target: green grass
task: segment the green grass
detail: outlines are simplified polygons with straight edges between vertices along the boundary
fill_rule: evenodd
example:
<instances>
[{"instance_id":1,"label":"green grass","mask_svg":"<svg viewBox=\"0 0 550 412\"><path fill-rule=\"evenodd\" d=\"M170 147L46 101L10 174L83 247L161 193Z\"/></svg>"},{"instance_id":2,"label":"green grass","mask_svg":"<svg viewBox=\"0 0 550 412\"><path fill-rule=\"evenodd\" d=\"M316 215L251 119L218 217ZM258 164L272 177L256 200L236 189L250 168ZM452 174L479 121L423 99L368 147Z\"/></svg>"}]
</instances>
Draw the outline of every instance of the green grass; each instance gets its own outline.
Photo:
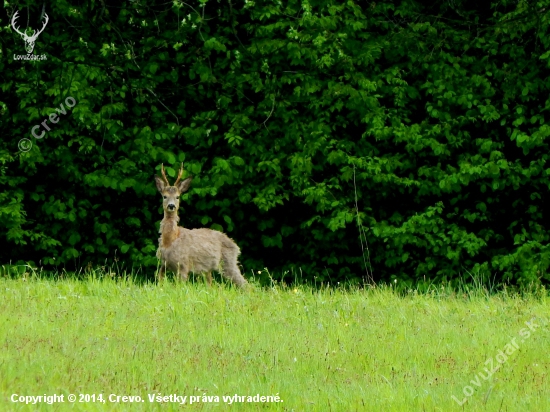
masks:
<instances>
[{"instance_id":1,"label":"green grass","mask_svg":"<svg viewBox=\"0 0 550 412\"><path fill-rule=\"evenodd\" d=\"M160 285L108 278L80 280L0 277L0 411L59 411L156 411L182 410L177 403L149 403L148 394L220 397L220 404L198 402L182 408L190 410L373 411L550 411L548 334L549 299L545 291L529 296L476 292L457 295L442 287L427 293L396 293L392 288L364 289L256 288L244 293L226 285L180 284L169 282ZM478 377L488 359L493 358L514 338L519 347L487 381ZM65 394L65 403L27 405L10 402L12 394L26 395ZM279 395L281 403L244 403L224 404L222 396L243 395ZM66 395L71 394L102 394L106 402L68 404ZM143 397L145 403L109 403L109 394ZM527 337L518 335L531 318L539 326ZM475 391L461 407L451 397L462 401L466 384ZM469 382L478 378L479 386Z\"/></svg>"}]
</instances>

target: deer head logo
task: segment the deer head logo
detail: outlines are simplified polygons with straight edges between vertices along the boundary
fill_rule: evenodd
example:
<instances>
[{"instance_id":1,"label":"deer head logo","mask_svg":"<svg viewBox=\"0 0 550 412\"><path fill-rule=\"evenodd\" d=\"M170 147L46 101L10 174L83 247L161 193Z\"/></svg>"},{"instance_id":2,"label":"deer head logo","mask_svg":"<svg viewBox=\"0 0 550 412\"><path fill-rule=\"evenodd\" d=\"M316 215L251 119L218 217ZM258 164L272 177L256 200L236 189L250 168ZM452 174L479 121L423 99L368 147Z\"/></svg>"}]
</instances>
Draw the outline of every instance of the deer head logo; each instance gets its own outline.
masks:
<instances>
[{"instance_id":1,"label":"deer head logo","mask_svg":"<svg viewBox=\"0 0 550 412\"><path fill-rule=\"evenodd\" d=\"M45 18L45 22L43 24L42 28L37 32L36 30L32 29L33 32L31 36L29 36L24 32L19 31L15 24L18 17L18 10L12 17L11 24L14 30L19 34L20 34L25 42L25 48L28 54L32 53L34 48L35 42L39 34L43 31L49 20L47 14L44 14Z\"/></svg>"}]
</instances>

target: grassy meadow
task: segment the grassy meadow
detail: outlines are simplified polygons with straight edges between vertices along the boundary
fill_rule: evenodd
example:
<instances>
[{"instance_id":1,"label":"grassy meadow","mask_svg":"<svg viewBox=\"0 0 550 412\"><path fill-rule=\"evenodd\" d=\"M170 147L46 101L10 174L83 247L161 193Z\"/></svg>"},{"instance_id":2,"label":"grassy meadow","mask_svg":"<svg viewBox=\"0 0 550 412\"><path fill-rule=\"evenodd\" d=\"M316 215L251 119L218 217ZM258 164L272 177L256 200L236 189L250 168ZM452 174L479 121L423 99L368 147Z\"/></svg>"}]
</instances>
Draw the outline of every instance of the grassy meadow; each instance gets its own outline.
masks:
<instances>
[{"instance_id":1,"label":"grassy meadow","mask_svg":"<svg viewBox=\"0 0 550 412\"><path fill-rule=\"evenodd\" d=\"M430 292L398 291L391 287L368 289L350 288L268 287L253 286L245 293L225 284L181 283L167 281L160 285L119 278L100 277L56 279L29 276L18 278L0 276L0 411L170 411L174 410L390 411L549 411L550 365L548 322L550 311L548 294L543 290L533 294L488 293L480 288L457 293L443 287L433 287ZM24 404L25 396L62 394L64 402ZM68 402L69 393L78 396L75 403ZM187 397L183 404L174 395ZM258 395L272 398L249 398Z\"/></svg>"}]
</instances>

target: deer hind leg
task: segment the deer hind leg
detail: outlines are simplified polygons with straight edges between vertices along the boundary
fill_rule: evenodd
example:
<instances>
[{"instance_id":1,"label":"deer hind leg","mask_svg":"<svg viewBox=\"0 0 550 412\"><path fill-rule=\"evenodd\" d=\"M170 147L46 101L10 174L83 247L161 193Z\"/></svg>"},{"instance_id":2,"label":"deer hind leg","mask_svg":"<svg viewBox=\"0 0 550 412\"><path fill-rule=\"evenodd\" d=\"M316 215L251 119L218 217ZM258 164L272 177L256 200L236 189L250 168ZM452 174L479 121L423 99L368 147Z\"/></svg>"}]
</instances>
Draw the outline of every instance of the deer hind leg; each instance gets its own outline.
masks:
<instances>
[{"instance_id":1,"label":"deer hind leg","mask_svg":"<svg viewBox=\"0 0 550 412\"><path fill-rule=\"evenodd\" d=\"M239 287L244 287L246 286L248 282L246 280L242 275L235 261L233 264L228 264L224 267L223 272L224 276L225 276L232 281Z\"/></svg>"},{"instance_id":2,"label":"deer hind leg","mask_svg":"<svg viewBox=\"0 0 550 412\"><path fill-rule=\"evenodd\" d=\"M164 280L164 277L166 270L165 262L163 265L162 263L156 275L157 281L160 282Z\"/></svg>"},{"instance_id":3,"label":"deer hind leg","mask_svg":"<svg viewBox=\"0 0 550 412\"><path fill-rule=\"evenodd\" d=\"M240 252L239 248L236 243L226 236L221 236L221 254L219 264L219 270L222 275L233 282L237 287L245 288L248 282L246 280L242 275L237 265L238 259Z\"/></svg>"},{"instance_id":4,"label":"deer hind leg","mask_svg":"<svg viewBox=\"0 0 550 412\"><path fill-rule=\"evenodd\" d=\"M242 275L237 265L237 251L229 250L222 255L221 266L221 270L222 275L240 287L245 287L248 282L246 280Z\"/></svg>"},{"instance_id":5,"label":"deer hind leg","mask_svg":"<svg viewBox=\"0 0 550 412\"><path fill-rule=\"evenodd\" d=\"M212 273L209 271L204 273L205 277L205 279L208 285L211 286L212 284Z\"/></svg>"}]
</instances>

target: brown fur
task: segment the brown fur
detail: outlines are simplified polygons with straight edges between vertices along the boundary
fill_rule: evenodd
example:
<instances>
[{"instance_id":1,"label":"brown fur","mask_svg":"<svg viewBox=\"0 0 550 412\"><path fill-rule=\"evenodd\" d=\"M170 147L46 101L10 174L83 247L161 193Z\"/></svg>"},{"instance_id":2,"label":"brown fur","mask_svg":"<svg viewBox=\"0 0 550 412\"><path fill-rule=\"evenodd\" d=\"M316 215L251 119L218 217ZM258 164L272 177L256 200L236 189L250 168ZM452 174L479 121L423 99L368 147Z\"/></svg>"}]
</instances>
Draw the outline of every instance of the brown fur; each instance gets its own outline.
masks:
<instances>
[{"instance_id":1,"label":"brown fur","mask_svg":"<svg viewBox=\"0 0 550 412\"><path fill-rule=\"evenodd\" d=\"M211 271L217 271L240 287L246 286L247 282L242 275L237 265L240 250L236 243L226 235L218 231L204 228L191 230L178 226L179 218L178 214L179 202L179 196L189 189L192 178L188 178L180 182L182 168L174 185L170 187L162 166L163 178L155 176L156 185L163 198L164 217L160 225L159 247L157 251L157 257L162 262L158 277L162 279L166 270L170 270L180 276L182 280L187 280L189 272L206 274L206 279L210 285L212 280Z\"/></svg>"}]
</instances>

